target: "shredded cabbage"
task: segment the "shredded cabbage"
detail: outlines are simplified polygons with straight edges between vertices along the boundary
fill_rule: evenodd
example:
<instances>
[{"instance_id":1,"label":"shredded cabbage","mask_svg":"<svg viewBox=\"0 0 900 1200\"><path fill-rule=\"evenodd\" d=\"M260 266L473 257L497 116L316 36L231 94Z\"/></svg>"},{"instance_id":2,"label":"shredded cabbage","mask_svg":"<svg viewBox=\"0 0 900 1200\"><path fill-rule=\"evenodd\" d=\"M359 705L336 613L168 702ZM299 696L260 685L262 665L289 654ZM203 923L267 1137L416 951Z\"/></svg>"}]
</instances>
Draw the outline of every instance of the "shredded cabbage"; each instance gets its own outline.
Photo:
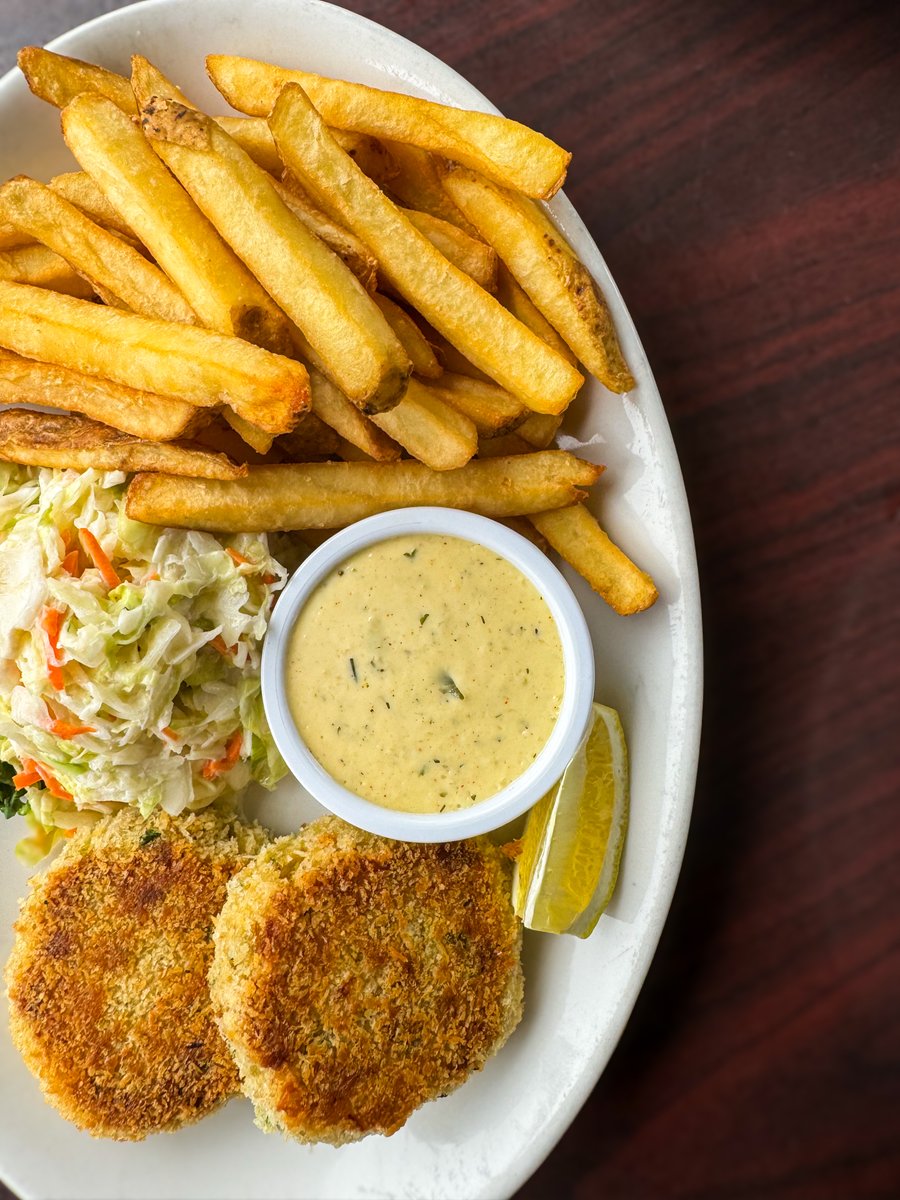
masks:
<instances>
[{"instance_id":1,"label":"shredded cabbage","mask_svg":"<svg viewBox=\"0 0 900 1200\"><path fill-rule=\"evenodd\" d=\"M146 815L159 807L171 814L203 807L221 797L235 799L252 779L270 788L286 773L263 716L259 675L261 647L272 605L289 572L271 553L266 534L240 534L225 540L203 532L156 528L130 520L124 513L125 475L116 472L37 470L0 463L0 759L16 768L17 810L28 817L34 833L19 849L31 861L45 853L59 836L122 805L133 805Z\"/></svg>"}]
</instances>

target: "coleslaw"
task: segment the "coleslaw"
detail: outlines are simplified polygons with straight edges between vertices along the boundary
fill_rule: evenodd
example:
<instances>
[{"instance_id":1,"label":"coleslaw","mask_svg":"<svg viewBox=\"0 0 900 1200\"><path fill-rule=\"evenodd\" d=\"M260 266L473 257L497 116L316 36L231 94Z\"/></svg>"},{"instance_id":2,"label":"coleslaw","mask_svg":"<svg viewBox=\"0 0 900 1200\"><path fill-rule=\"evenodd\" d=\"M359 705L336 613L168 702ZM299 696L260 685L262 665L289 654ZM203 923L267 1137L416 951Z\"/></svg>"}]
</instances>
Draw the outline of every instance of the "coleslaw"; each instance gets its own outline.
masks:
<instances>
[{"instance_id":1,"label":"coleslaw","mask_svg":"<svg viewBox=\"0 0 900 1200\"><path fill-rule=\"evenodd\" d=\"M266 534L218 538L205 532L157 528L130 520L124 512L125 474L34 469L0 463L0 743L2 812L27 816L33 832L19 847L20 856L35 862L60 836L125 804L147 815L158 807L173 815L225 798L235 800L252 779L271 789L286 771L269 732L262 708L259 678L261 647L272 605L287 577L287 567L272 555Z\"/></svg>"}]
</instances>

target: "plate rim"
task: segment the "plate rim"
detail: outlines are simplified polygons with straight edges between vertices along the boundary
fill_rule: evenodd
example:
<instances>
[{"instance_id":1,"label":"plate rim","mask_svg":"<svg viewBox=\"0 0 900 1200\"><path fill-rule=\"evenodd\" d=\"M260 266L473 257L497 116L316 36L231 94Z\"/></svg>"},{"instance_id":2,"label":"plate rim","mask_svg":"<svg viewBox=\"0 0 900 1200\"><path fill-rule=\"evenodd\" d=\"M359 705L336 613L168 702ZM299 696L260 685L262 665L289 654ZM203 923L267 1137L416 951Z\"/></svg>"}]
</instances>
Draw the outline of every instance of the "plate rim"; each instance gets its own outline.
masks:
<instances>
[{"instance_id":1,"label":"plate rim","mask_svg":"<svg viewBox=\"0 0 900 1200\"><path fill-rule=\"evenodd\" d=\"M659 428L654 429L655 444L667 482L668 505L673 527L672 541L679 551L677 576L682 595L685 643L695 649L686 663L675 663L681 672L684 701L680 742L682 753L666 815L667 852L662 878L656 882L656 901L646 925L627 990L623 990L613 1017L607 1023L608 1036L584 1061L583 1069L560 1107L504 1172L488 1182L503 1189L497 1196L510 1197L536 1172L562 1138L597 1085L622 1036L653 962L680 876L694 802L702 726L704 673L702 615L698 564L689 503L671 427L654 374L632 316L594 238L562 189L550 204L555 218L590 244L606 272L605 294L619 330L627 329L641 359L633 364L644 394L642 403L658 409ZM502 115L499 109L459 71L418 43L373 19L326 0L298 0L298 20L304 8L330 10L349 21L389 35L450 74L454 83L477 99L482 110ZM45 48L66 54L68 40L120 22L127 13L133 20L149 10L181 7L185 0L141 0L97 15L46 41ZM36 1200L38 1194L15 1183L0 1161L0 1179L26 1200ZM8 90L22 77L16 65L0 78L0 110ZM214 6L219 0L204 0L204 5Z\"/></svg>"}]
</instances>

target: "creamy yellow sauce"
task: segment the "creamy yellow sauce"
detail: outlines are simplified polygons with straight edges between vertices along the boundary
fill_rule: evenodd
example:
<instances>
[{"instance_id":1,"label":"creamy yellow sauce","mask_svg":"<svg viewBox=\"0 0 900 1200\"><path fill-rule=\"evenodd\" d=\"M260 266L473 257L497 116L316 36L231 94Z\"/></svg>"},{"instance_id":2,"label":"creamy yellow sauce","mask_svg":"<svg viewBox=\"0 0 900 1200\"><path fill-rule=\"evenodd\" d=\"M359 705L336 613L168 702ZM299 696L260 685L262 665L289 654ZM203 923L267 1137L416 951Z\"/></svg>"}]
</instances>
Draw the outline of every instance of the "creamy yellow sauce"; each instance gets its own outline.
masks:
<instances>
[{"instance_id":1,"label":"creamy yellow sauce","mask_svg":"<svg viewBox=\"0 0 900 1200\"><path fill-rule=\"evenodd\" d=\"M493 551L458 538L429 534L397 537L358 552L339 566L315 589L300 614L289 640L285 680L290 711L307 746L332 777L356 794L385 807L410 812L435 812L465 808L494 794L520 775L541 751L558 717L564 683L563 655L558 631L543 596L521 572Z\"/></svg>"}]
</instances>

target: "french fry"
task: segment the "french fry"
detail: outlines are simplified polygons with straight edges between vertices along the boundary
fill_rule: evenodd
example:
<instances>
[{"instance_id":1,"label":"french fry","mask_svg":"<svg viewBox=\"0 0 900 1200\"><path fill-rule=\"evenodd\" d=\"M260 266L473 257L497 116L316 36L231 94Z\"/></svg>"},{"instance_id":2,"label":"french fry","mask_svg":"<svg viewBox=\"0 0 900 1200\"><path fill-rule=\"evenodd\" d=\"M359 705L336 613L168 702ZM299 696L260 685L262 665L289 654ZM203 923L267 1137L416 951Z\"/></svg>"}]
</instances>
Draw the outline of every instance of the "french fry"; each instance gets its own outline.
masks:
<instances>
[{"instance_id":1,"label":"french fry","mask_svg":"<svg viewBox=\"0 0 900 1200\"><path fill-rule=\"evenodd\" d=\"M87 172L79 171L61 174L52 178L49 185L52 190L57 193L96 223L122 236L137 240L133 230L121 216Z\"/></svg>"},{"instance_id":2,"label":"french fry","mask_svg":"<svg viewBox=\"0 0 900 1200\"><path fill-rule=\"evenodd\" d=\"M126 113L135 114L137 109L128 81L122 76L98 66L35 46L21 48L18 54L18 65L25 77L29 87L35 95L58 108L63 108L74 98L84 92L91 92L105 97Z\"/></svg>"},{"instance_id":3,"label":"french fry","mask_svg":"<svg viewBox=\"0 0 900 1200\"><path fill-rule=\"evenodd\" d=\"M357 446L338 435L338 449L336 457L340 460L347 462L369 462L373 461L372 457Z\"/></svg>"},{"instance_id":4,"label":"french fry","mask_svg":"<svg viewBox=\"0 0 900 1200\"><path fill-rule=\"evenodd\" d=\"M609 310L593 279L537 205L494 184L468 169L445 164L443 182L450 196L491 245L541 313L555 328L589 371L613 392L628 392L635 383L622 355Z\"/></svg>"},{"instance_id":5,"label":"french fry","mask_svg":"<svg viewBox=\"0 0 900 1200\"><path fill-rule=\"evenodd\" d=\"M273 186L284 203L305 226L336 253L360 281L367 292L374 292L377 286L377 261L365 245L354 235L336 223L315 204L300 185L289 174L286 180L273 182Z\"/></svg>"},{"instance_id":6,"label":"french fry","mask_svg":"<svg viewBox=\"0 0 900 1200\"><path fill-rule=\"evenodd\" d=\"M283 167L268 124L263 117L245 117L222 116L213 118L259 166L274 175L280 175ZM131 106L129 111L134 112L134 100L139 105L155 95L178 101L186 107L194 109L198 107L167 77L143 55L133 55L131 59ZM364 171L381 183L397 173L395 165L382 144L372 137L347 131L335 131L335 135L343 147L359 164Z\"/></svg>"},{"instance_id":7,"label":"french fry","mask_svg":"<svg viewBox=\"0 0 900 1200\"><path fill-rule=\"evenodd\" d=\"M406 208L427 213L454 225L471 236L478 237L477 231L453 203L443 186L432 157L425 151L416 146L401 142L389 141L383 144L395 165L395 175L383 185Z\"/></svg>"},{"instance_id":8,"label":"french fry","mask_svg":"<svg viewBox=\"0 0 900 1200\"><path fill-rule=\"evenodd\" d=\"M131 389L102 378L94 378L58 365L26 359L6 350L0 350L0 403L24 403L77 412L104 424L147 440L165 440L190 436L203 412L185 402Z\"/></svg>"},{"instance_id":9,"label":"french fry","mask_svg":"<svg viewBox=\"0 0 900 1200\"><path fill-rule=\"evenodd\" d=\"M291 353L293 345L290 322L204 216L159 159L132 120L107 99L87 93L74 98L62 112L63 134L73 154L170 279L175 283L204 326L219 333L233 335L279 353Z\"/></svg>"},{"instance_id":10,"label":"french fry","mask_svg":"<svg viewBox=\"0 0 900 1200\"><path fill-rule=\"evenodd\" d=\"M546 137L518 123L499 116L453 108L425 100L238 57L211 54L206 61L211 80L234 108L258 116L268 115L285 83L300 84L328 125L411 144L462 163L528 195L549 199L562 184L571 155Z\"/></svg>"},{"instance_id":11,"label":"french fry","mask_svg":"<svg viewBox=\"0 0 900 1200\"><path fill-rule=\"evenodd\" d=\"M440 398L459 412L465 414L474 424L480 436L495 436L510 432L522 424L527 412L518 399L494 383L477 380L465 375L446 372L433 386Z\"/></svg>"},{"instance_id":12,"label":"french fry","mask_svg":"<svg viewBox=\"0 0 900 1200\"><path fill-rule=\"evenodd\" d=\"M501 303L519 320L576 366L578 361L576 356L567 344L519 285L504 264L500 263L498 269L496 294Z\"/></svg>"},{"instance_id":13,"label":"french fry","mask_svg":"<svg viewBox=\"0 0 900 1200\"><path fill-rule=\"evenodd\" d=\"M382 273L392 286L476 365L537 412L562 412L581 386L582 377L575 368L518 321L474 281L449 263L336 144L301 88L291 83L283 90L269 120L283 160L328 212L358 235L377 256Z\"/></svg>"},{"instance_id":14,"label":"french fry","mask_svg":"<svg viewBox=\"0 0 900 1200\"><path fill-rule=\"evenodd\" d=\"M413 366L414 373L424 379L433 380L438 378L443 374L443 369L436 356L433 349L416 323L400 306L386 296L376 293L373 298L403 346Z\"/></svg>"},{"instance_id":15,"label":"french fry","mask_svg":"<svg viewBox=\"0 0 900 1200\"><path fill-rule=\"evenodd\" d=\"M250 447L261 456L267 455L271 449L274 439L274 435L240 416L229 408L224 408L221 414L223 419L246 445Z\"/></svg>"},{"instance_id":16,"label":"french fry","mask_svg":"<svg viewBox=\"0 0 900 1200\"><path fill-rule=\"evenodd\" d=\"M196 323L197 318L185 299L164 273L133 248L95 223L48 186L20 176L0 187L0 215L63 257L105 299L146 316L175 322Z\"/></svg>"},{"instance_id":17,"label":"french fry","mask_svg":"<svg viewBox=\"0 0 900 1200\"><path fill-rule=\"evenodd\" d=\"M194 326L163 322L21 284L0 282L0 345L22 355L105 378L138 390L151 391L201 407L227 404L247 420L273 433L290 432L298 413L309 407L308 375L303 365L235 338L226 337Z\"/></svg>"},{"instance_id":18,"label":"french fry","mask_svg":"<svg viewBox=\"0 0 900 1200\"><path fill-rule=\"evenodd\" d=\"M527 517L514 516L505 518L502 523L537 546L543 553L547 553L550 548L546 540L537 530Z\"/></svg>"},{"instance_id":19,"label":"french fry","mask_svg":"<svg viewBox=\"0 0 900 1200\"><path fill-rule=\"evenodd\" d=\"M291 433L279 436L276 445L288 462L306 462L330 458L337 454L340 442L339 435L313 412L309 412L304 416Z\"/></svg>"},{"instance_id":20,"label":"french fry","mask_svg":"<svg viewBox=\"0 0 900 1200\"><path fill-rule=\"evenodd\" d=\"M517 433L533 448L544 449L550 446L553 442L562 420L561 416L554 416L532 413L518 426Z\"/></svg>"},{"instance_id":21,"label":"french fry","mask_svg":"<svg viewBox=\"0 0 900 1200\"><path fill-rule=\"evenodd\" d=\"M533 453L534 448L517 433L511 433L492 437L479 437L477 456L481 458L507 457L515 455Z\"/></svg>"},{"instance_id":22,"label":"french fry","mask_svg":"<svg viewBox=\"0 0 900 1200\"><path fill-rule=\"evenodd\" d=\"M650 576L638 568L610 539L593 516L582 503L570 508L531 515L530 520L557 553L588 581L593 589L620 615L629 615L648 609L658 599L658 591Z\"/></svg>"},{"instance_id":23,"label":"french fry","mask_svg":"<svg viewBox=\"0 0 900 1200\"><path fill-rule=\"evenodd\" d=\"M193 440L204 447L225 454L233 460L246 465L261 465L281 462L285 458L278 449L274 436L270 434L264 435L269 445L265 451L258 451L238 432L236 427L226 419L226 413L234 417L230 410L225 409L219 412L208 410L199 410L207 419L205 423L193 436ZM303 414L298 420L303 421L308 414Z\"/></svg>"},{"instance_id":24,"label":"french fry","mask_svg":"<svg viewBox=\"0 0 900 1200\"><path fill-rule=\"evenodd\" d=\"M340 146L356 163L362 171L382 187L388 186L398 173L394 159L382 141L376 137L351 130L332 128L331 133Z\"/></svg>"},{"instance_id":25,"label":"french fry","mask_svg":"<svg viewBox=\"0 0 900 1200\"><path fill-rule=\"evenodd\" d=\"M132 472L163 471L172 476L185 475L210 479L231 480L246 475L247 468L234 463L225 456L190 444L148 441L136 438L81 416L39 413L24 409L8 409L0 412L0 459L27 465L84 471L90 469Z\"/></svg>"},{"instance_id":26,"label":"french fry","mask_svg":"<svg viewBox=\"0 0 900 1200\"><path fill-rule=\"evenodd\" d=\"M63 258L47 247L32 243L0 253L0 280L25 284L86 300L95 296L90 284L74 271Z\"/></svg>"},{"instance_id":27,"label":"french fry","mask_svg":"<svg viewBox=\"0 0 900 1200\"><path fill-rule=\"evenodd\" d=\"M317 207L299 185L289 179L282 182L272 181L282 201L307 227L338 254L369 291L374 291L377 284L377 262L364 245L353 235L339 226ZM236 118L214 118L215 122L238 144L253 161L264 170L280 177L283 169L271 132L266 122L260 118L240 117ZM150 102L153 97L162 97L199 112L197 108L164 74L142 55L133 55L132 60L131 86L139 107Z\"/></svg>"},{"instance_id":28,"label":"french fry","mask_svg":"<svg viewBox=\"0 0 900 1200\"><path fill-rule=\"evenodd\" d=\"M412 367L396 336L351 270L298 220L280 198L267 175L212 120L171 100L152 98L141 109L141 125L154 148L224 238L302 332L328 376L362 410L376 412L392 407L402 394Z\"/></svg>"},{"instance_id":29,"label":"french fry","mask_svg":"<svg viewBox=\"0 0 900 1200\"><path fill-rule=\"evenodd\" d=\"M473 364L454 346L435 330L430 325L426 331L426 337L434 349L439 361L445 370L464 375L489 383L493 382L488 375Z\"/></svg>"},{"instance_id":30,"label":"french fry","mask_svg":"<svg viewBox=\"0 0 900 1200\"><path fill-rule=\"evenodd\" d=\"M404 209L404 214L413 226L426 236L431 243L451 262L487 291L494 292L496 288L498 261L495 251L480 239L475 238L448 222L427 213Z\"/></svg>"},{"instance_id":31,"label":"french fry","mask_svg":"<svg viewBox=\"0 0 900 1200\"><path fill-rule=\"evenodd\" d=\"M309 373L312 411L324 422L333 429L347 445L351 445L368 458L381 462L395 461L401 457L401 447L366 416L323 375L311 367Z\"/></svg>"},{"instance_id":32,"label":"french fry","mask_svg":"<svg viewBox=\"0 0 900 1200\"><path fill-rule=\"evenodd\" d=\"M372 421L418 460L436 471L448 471L464 466L475 454L478 440L476 426L465 414L455 409L433 390L415 379L411 379L404 397L391 411L372 415Z\"/></svg>"},{"instance_id":33,"label":"french fry","mask_svg":"<svg viewBox=\"0 0 900 1200\"><path fill-rule=\"evenodd\" d=\"M185 479L157 474L140 474L131 481L126 500L127 516L153 524L227 532L338 528L378 512L414 505L435 505L459 508L498 518L540 512L580 502L603 469L559 450L526 455L471 462L455 471L435 472L418 462L380 463L331 463L251 467L245 479L228 482Z\"/></svg>"}]
</instances>

